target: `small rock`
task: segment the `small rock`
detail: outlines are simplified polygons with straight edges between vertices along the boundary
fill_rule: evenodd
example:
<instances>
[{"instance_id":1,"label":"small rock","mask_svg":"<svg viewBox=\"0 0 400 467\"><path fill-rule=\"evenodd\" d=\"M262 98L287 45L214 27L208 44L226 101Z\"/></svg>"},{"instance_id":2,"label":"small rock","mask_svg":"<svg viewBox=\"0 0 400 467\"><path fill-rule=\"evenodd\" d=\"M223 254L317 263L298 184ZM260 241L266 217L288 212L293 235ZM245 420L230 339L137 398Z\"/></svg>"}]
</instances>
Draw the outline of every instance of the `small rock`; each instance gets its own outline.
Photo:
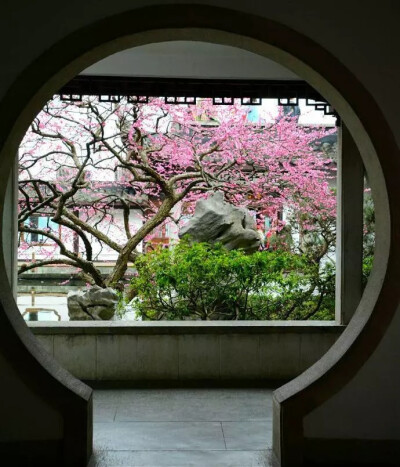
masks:
<instances>
[{"instance_id":1,"label":"small rock","mask_svg":"<svg viewBox=\"0 0 400 467\"><path fill-rule=\"evenodd\" d=\"M118 302L118 295L112 288L102 288L98 286L94 286L86 291L69 292L67 296L68 313L71 320L109 320L113 318L115 314L115 309Z\"/></svg>"}]
</instances>

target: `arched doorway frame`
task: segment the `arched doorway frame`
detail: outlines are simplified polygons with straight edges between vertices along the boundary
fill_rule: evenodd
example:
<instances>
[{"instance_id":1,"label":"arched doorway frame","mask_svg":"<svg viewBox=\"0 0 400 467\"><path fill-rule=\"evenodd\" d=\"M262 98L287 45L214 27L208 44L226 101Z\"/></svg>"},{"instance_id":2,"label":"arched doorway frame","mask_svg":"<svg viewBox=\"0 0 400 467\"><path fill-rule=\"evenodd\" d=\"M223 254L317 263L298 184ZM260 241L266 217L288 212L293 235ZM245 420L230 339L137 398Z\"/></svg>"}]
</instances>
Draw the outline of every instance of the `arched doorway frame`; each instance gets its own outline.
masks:
<instances>
[{"instance_id":1,"label":"arched doorway frame","mask_svg":"<svg viewBox=\"0 0 400 467\"><path fill-rule=\"evenodd\" d=\"M275 412L274 449L283 466L301 464L303 444L302 418L340 390L366 361L379 343L396 309L400 292L396 283L396 272L399 266L399 233L400 191L397 180L400 169L400 159L393 135L374 99L341 63L321 47L306 37L282 25L266 19L215 7L187 5L172 5L143 8L105 19L74 33L56 44L33 63L10 88L1 105L0 119L3 132L0 142L0 171L3 181L0 196L0 205L4 202L5 181L11 167L13 157L26 128L47 99L67 81L85 68L108 55L130 47L169 40L193 40L218 43L241 48L277 61L307 80L334 106L348 127L359 149L370 178L377 214L377 238L376 259L371 278L358 308L351 322L339 340L320 361L293 381L278 390L275 395ZM12 345L23 344L26 360L35 354L34 365L44 366L53 379L69 386L72 392L75 382L70 377L59 372L56 365L37 353L34 340L20 318L10 290L5 287L0 290L0 296L8 326L8 340ZM1 280L6 284L3 266L0 272ZM0 266L4 265L4 260L0 257Z\"/></svg>"}]
</instances>

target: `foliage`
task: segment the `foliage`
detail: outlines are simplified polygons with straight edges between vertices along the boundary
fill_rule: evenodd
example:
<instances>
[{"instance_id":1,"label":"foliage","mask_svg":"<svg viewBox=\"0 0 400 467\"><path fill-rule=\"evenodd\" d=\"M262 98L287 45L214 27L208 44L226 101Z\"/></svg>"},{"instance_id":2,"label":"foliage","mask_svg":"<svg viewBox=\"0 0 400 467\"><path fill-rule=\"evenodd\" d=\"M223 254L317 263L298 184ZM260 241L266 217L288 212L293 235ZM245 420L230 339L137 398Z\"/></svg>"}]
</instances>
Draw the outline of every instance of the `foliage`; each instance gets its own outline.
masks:
<instances>
[{"instance_id":1,"label":"foliage","mask_svg":"<svg viewBox=\"0 0 400 467\"><path fill-rule=\"evenodd\" d=\"M34 120L21 145L19 155L19 206L20 256L29 259L35 252L36 260L22 265L19 273L44 265L66 264L77 269L85 282L122 289L122 284L129 263L135 262L142 244L158 226L167 221L179 224L182 216L192 212L196 201L212 192L222 191L227 201L256 212L260 221L266 216L277 220L277 213L285 208L301 221L301 232L317 231L325 219L335 219L335 198L329 186L331 161L313 143L335 130L299 127L296 118L279 114L278 118L251 123L247 117L249 109L237 102L228 106L213 106L211 100L203 99L195 106L166 104L162 99L155 98L144 104L135 104L123 99L119 102L101 102L97 97L84 97L81 102L64 102L57 98L51 100ZM104 251L115 259L112 270L106 278L95 264ZM32 247L27 238L40 238L40 245ZM48 219L47 225L33 222L38 217ZM134 213L140 216L139 224L132 221ZM278 222L272 227L278 232L283 226ZM114 215L117 209L123 214L120 220Z\"/></svg>"},{"instance_id":2,"label":"foliage","mask_svg":"<svg viewBox=\"0 0 400 467\"><path fill-rule=\"evenodd\" d=\"M365 179L365 184L363 204L363 219L364 223L363 240L363 253L362 276L362 285L365 287L372 269L374 257L375 245L375 209L370 188L369 189L367 179Z\"/></svg>"},{"instance_id":3,"label":"foliage","mask_svg":"<svg viewBox=\"0 0 400 467\"><path fill-rule=\"evenodd\" d=\"M128 299L124 292L122 291L118 291L117 289L116 293L118 297L118 301L115 309L115 313L116 317L120 319L123 318L123 317L126 312L126 308L128 305Z\"/></svg>"},{"instance_id":4,"label":"foliage","mask_svg":"<svg viewBox=\"0 0 400 467\"><path fill-rule=\"evenodd\" d=\"M363 209L364 221L363 249L364 258L368 258L373 257L374 253L375 243L375 210L373 201L370 189L366 188L364 191L364 205Z\"/></svg>"},{"instance_id":5,"label":"foliage","mask_svg":"<svg viewBox=\"0 0 400 467\"><path fill-rule=\"evenodd\" d=\"M176 320L193 319L197 320L228 319L250 320L255 319L334 319L334 269L329 265L321 267L306 256L283 251L260 251L248 256L239 250L228 251L220 245L212 245L204 243L190 243L188 239L184 239L172 249L158 249L143 256L136 261L137 275L131 280L131 287L137 295L135 301L138 316L144 319L156 320L165 319Z\"/></svg>"},{"instance_id":6,"label":"foliage","mask_svg":"<svg viewBox=\"0 0 400 467\"><path fill-rule=\"evenodd\" d=\"M362 283L364 289L366 285L372 269L374 257L373 254L368 255L364 256L363 260L362 269Z\"/></svg>"}]
</instances>

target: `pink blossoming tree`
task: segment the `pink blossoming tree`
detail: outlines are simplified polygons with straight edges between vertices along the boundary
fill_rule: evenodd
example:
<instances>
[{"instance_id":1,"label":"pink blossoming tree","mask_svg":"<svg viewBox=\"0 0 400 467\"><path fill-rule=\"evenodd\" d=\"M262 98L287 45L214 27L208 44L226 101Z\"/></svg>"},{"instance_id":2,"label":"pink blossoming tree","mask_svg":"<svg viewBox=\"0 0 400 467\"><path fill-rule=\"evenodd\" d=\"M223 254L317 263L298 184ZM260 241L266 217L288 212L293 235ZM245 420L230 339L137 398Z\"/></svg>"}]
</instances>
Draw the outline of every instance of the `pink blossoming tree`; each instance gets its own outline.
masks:
<instances>
[{"instance_id":1,"label":"pink blossoming tree","mask_svg":"<svg viewBox=\"0 0 400 467\"><path fill-rule=\"evenodd\" d=\"M307 235L318 235L319 245L314 255L317 262L329 250L334 237L335 197L328 183L332 173L332 162L314 143L332 131L321 128L300 127L295 119L281 114L274 120L251 122L247 119L248 108L239 104L214 106L207 98L191 106L166 104L163 99L152 98L147 104L130 103L125 100L117 103L101 102L98 98L87 97L81 102L63 102L57 98L50 101L32 123L20 147L19 160L19 222L21 254L31 248L33 238L37 240L40 255L20 268L20 273L39 266L64 264L75 267L87 283L120 288L130 262L134 264L143 241L149 238L157 227L166 222L180 223L182 216L193 212L196 201L216 191L224 192L227 202L246 207L255 213L260 222L266 217L277 219L277 213L286 208L292 225L300 230L300 241L296 248L306 248ZM115 254L112 270L105 278L95 263L103 247ZM276 219L272 227L276 232L285 227ZM140 222L132 222L132 213L140 217ZM117 208L122 215L118 220L115 215ZM41 218L47 219L46 225L37 221Z\"/></svg>"}]
</instances>

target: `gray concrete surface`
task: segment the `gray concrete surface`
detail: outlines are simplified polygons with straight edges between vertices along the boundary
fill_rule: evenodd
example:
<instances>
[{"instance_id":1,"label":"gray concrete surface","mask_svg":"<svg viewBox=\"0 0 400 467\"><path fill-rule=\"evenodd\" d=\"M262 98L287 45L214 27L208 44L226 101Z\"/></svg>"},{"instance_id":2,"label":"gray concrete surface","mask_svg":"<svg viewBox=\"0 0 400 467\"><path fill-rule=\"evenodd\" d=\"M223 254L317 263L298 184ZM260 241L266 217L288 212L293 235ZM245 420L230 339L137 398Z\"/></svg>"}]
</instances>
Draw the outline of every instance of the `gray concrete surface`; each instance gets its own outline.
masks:
<instances>
[{"instance_id":1,"label":"gray concrete surface","mask_svg":"<svg viewBox=\"0 0 400 467\"><path fill-rule=\"evenodd\" d=\"M157 467L174 466L222 467L233 466L237 467L270 466L270 451L272 440L272 390L263 389L121 389L119 390L96 390L94 394L94 455L89 467L125 467L138 466Z\"/></svg>"},{"instance_id":2,"label":"gray concrete surface","mask_svg":"<svg viewBox=\"0 0 400 467\"><path fill-rule=\"evenodd\" d=\"M294 378L319 359L327 351L340 335L344 328L331 322L242 322L138 322L130 324L121 322L61 322L47 323L33 322L28 325L45 349L76 377L86 380L107 381L166 381L211 380L215 381L240 380L259 380L280 381Z\"/></svg>"}]
</instances>

